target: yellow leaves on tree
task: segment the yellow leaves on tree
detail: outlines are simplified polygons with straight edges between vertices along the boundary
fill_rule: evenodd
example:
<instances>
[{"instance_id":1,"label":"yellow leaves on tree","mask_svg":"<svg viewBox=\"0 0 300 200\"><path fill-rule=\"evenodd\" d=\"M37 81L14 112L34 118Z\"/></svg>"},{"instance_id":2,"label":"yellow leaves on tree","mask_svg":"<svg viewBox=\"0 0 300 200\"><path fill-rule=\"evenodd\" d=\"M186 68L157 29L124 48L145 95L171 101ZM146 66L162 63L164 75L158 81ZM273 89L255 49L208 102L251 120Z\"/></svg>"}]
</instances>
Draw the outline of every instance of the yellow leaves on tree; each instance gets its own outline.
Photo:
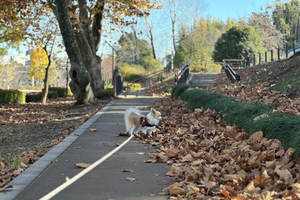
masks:
<instances>
[{"instance_id":1,"label":"yellow leaves on tree","mask_svg":"<svg viewBox=\"0 0 300 200\"><path fill-rule=\"evenodd\" d=\"M15 69L13 65L11 64L7 64L5 65L4 65L0 71L0 78L5 85L8 85L10 81L12 81L14 78L13 73Z\"/></svg>"},{"instance_id":2,"label":"yellow leaves on tree","mask_svg":"<svg viewBox=\"0 0 300 200\"><path fill-rule=\"evenodd\" d=\"M31 65L30 63L31 68L29 71L29 75L30 77L34 76L34 78L40 81L41 81L44 79L45 75L45 69L47 66L49 61L46 53L42 48L38 46L34 49L32 54L31 55Z\"/></svg>"}]
</instances>

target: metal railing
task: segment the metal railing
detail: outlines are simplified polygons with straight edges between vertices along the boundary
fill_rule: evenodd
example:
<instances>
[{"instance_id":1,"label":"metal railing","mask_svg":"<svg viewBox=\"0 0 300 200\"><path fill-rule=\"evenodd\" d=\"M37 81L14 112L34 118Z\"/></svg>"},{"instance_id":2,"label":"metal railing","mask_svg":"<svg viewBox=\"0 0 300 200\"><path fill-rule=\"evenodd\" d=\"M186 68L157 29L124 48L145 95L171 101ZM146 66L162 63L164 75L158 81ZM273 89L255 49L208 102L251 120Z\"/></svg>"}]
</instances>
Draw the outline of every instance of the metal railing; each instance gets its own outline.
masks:
<instances>
[{"instance_id":1,"label":"metal railing","mask_svg":"<svg viewBox=\"0 0 300 200\"><path fill-rule=\"evenodd\" d=\"M226 62L226 59L223 60L223 65L226 75L228 76L232 83L239 82L240 80L240 75L237 74L232 68L229 63Z\"/></svg>"},{"instance_id":2,"label":"metal railing","mask_svg":"<svg viewBox=\"0 0 300 200\"><path fill-rule=\"evenodd\" d=\"M188 62L179 70L177 74L175 74L175 84L181 83L185 83L188 77L190 70L191 61Z\"/></svg>"}]
</instances>

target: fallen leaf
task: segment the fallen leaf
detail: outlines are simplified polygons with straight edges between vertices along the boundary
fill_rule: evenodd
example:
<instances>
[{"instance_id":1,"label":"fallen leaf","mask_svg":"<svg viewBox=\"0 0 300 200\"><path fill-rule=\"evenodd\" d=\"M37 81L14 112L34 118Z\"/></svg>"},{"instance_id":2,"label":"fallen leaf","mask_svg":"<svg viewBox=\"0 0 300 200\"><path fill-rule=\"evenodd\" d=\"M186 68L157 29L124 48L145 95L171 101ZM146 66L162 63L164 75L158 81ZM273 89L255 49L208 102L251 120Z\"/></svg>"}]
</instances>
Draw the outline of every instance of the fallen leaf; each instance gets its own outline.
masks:
<instances>
[{"instance_id":1,"label":"fallen leaf","mask_svg":"<svg viewBox=\"0 0 300 200\"><path fill-rule=\"evenodd\" d=\"M93 128L92 128L88 129L92 132L96 132L98 130Z\"/></svg>"},{"instance_id":2,"label":"fallen leaf","mask_svg":"<svg viewBox=\"0 0 300 200\"><path fill-rule=\"evenodd\" d=\"M168 189L170 195L181 195L185 194L185 192L183 188L182 188L177 184L173 184L169 186Z\"/></svg>"},{"instance_id":3,"label":"fallen leaf","mask_svg":"<svg viewBox=\"0 0 300 200\"><path fill-rule=\"evenodd\" d=\"M196 187L191 185L188 185L188 193L186 193L186 196L188 196L196 194L199 192L199 188Z\"/></svg>"},{"instance_id":4,"label":"fallen leaf","mask_svg":"<svg viewBox=\"0 0 300 200\"><path fill-rule=\"evenodd\" d=\"M123 168L122 172L134 172L132 170L124 169Z\"/></svg>"},{"instance_id":5,"label":"fallen leaf","mask_svg":"<svg viewBox=\"0 0 300 200\"><path fill-rule=\"evenodd\" d=\"M137 179L135 178L127 177L126 180L131 181L135 181Z\"/></svg>"},{"instance_id":6,"label":"fallen leaf","mask_svg":"<svg viewBox=\"0 0 300 200\"><path fill-rule=\"evenodd\" d=\"M76 163L76 166L80 168L87 168L92 164L80 163Z\"/></svg>"}]
</instances>

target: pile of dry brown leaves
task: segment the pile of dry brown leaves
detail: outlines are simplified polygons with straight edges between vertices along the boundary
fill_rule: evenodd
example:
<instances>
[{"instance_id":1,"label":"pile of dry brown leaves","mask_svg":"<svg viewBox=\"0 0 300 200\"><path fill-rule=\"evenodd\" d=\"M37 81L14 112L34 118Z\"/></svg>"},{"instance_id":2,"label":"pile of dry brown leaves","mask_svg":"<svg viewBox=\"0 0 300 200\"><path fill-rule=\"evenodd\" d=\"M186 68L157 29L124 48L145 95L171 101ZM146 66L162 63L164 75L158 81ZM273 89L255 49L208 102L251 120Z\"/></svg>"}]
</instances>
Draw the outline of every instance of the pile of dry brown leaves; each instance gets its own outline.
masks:
<instances>
[{"instance_id":1,"label":"pile of dry brown leaves","mask_svg":"<svg viewBox=\"0 0 300 200\"><path fill-rule=\"evenodd\" d=\"M292 160L288 159L295 149L291 149L286 150L282 149L280 140L268 140L262 136L262 132L256 132L247 139L248 134L239 130L234 127L221 123L220 117L218 113L209 109L205 111L201 109L196 109L195 112L188 111L184 101L165 98L153 107L161 111L163 118L152 139L148 138L145 142L159 147L159 153L151 153L152 162L164 162L171 165L171 169L166 175L173 177L173 184L167 188L168 194L177 196L177 199L258 199L299 199L300 195L300 178L299 173L300 169L300 159Z\"/></svg>"},{"instance_id":2,"label":"pile of dry brown leaves","mask_svg":"<svg viewBox=\"0 0 300 200\"><path fill-rule=\"evenodd\" d=\"M236 97L238 100L248 102L256 102L275 105L277 107L277 111L290 114L299 115L300 107L300 98L296 98L294 99L290 98L285 94L281 94L279 91L269 90L270 86L270 82L260 82L255 85L244 85L232 84L229 79L224 73L222 76L216 79L220 84L220 82L223 84L214 85L216 86L206 88L208 92L212 92L219 93L225 96ZM249 70L249 75L251 75L251 71ZM248 73L244 72L246 76Z\"/></svg>"}]
</instances>

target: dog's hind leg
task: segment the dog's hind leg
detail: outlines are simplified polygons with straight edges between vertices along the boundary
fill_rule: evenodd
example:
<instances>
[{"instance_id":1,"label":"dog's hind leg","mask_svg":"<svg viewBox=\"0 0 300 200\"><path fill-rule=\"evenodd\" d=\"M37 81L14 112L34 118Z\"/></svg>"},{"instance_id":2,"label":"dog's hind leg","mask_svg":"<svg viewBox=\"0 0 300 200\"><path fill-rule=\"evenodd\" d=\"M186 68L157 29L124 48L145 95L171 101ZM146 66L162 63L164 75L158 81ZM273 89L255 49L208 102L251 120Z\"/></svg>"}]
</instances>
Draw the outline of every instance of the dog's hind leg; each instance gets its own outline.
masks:
<instances>
[{"instance_id":1,"label":"dog's hind leg","mask_svg":"<svg viewBox=\"0 0 300 200\"><path fill-rule=\"evenodd\" d=\"M135 127L134 125L130 130L129 132L131 136L132 134L133 136L133 133L136 135L135 131L134 133Z\"/></svg>"}]
</instances>

